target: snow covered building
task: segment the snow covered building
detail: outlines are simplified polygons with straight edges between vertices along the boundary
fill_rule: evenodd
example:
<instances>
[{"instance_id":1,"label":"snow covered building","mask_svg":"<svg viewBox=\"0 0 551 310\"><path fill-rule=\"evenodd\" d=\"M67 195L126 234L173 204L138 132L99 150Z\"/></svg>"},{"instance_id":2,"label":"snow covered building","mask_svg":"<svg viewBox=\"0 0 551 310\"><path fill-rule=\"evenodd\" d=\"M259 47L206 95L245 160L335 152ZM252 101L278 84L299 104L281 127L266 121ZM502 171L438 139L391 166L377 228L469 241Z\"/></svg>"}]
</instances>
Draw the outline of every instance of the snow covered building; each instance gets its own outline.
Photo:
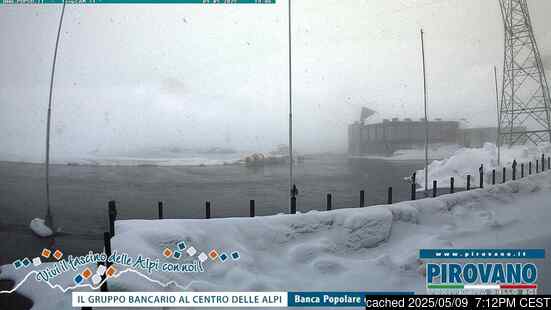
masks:
<instances>
[{"instance_id":1,"label":"snow covered building","mask_svg":"<svg viewBox=\"0 0 551 310\"><path fill-rule=\"evenodd\" d=\"M425 124L424 119L415 121L408 118L401 120L394 118L391 120L386 119L379 123L367 124L363 124L360 122L356 122L348 126L348 151L350 155L377 154L388 155L399 149L409 149L423 147L425 140ZM477 128L461 129L459 121L447 121L438 119L429 122L429 140L431 144L458 144L470 147L479 147L486 142L495 142L497 132L496 128Z\"/></svg>"}]
</instances>

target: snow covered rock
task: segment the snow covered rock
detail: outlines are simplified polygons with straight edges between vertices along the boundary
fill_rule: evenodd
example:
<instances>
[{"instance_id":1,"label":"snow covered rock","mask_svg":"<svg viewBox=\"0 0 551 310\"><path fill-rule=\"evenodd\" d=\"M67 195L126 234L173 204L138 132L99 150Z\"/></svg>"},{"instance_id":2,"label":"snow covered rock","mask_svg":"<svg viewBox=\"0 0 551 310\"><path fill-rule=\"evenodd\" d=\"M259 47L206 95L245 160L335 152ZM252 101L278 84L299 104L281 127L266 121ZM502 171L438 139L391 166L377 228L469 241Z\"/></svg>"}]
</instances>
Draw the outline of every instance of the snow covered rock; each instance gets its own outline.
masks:
<instances>
[{"instance_id":1,"label":"snow covered rock","mask_svg":"<svg viewBox=\"0 0 551 310\"><path fill-rule=\"evenodd\" d=\"M32 220L31 221L29 227L35 234L41 237L48 237L52 235L53 233L52 229L47 226L44 219L36 218Z\"/></svg>"}]
</instances>

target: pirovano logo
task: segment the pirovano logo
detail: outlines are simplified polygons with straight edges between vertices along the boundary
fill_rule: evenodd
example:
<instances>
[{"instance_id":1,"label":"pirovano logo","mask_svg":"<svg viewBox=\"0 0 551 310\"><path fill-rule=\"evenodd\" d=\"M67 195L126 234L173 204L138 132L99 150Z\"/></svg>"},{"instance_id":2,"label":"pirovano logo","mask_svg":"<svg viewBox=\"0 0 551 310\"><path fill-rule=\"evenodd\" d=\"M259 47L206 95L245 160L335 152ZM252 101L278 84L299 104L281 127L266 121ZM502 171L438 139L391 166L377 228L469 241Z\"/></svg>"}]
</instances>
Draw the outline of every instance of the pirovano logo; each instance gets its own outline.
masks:
<instances>
[{"instance_id":1,"label":"pirovano logo","mask_svg":"<svg viewBox=\"0 0 551 310\"><path fill-rule=\"evenodd\" d=\"M433 294L502 294L506 293L537 294L538 265L531 261L543 259L545 255L544 250L524 249L438 249L436 250L421 250L420 259L429 260L425 264L426 283L427 291Z\"/></svg>"}]
</instances>

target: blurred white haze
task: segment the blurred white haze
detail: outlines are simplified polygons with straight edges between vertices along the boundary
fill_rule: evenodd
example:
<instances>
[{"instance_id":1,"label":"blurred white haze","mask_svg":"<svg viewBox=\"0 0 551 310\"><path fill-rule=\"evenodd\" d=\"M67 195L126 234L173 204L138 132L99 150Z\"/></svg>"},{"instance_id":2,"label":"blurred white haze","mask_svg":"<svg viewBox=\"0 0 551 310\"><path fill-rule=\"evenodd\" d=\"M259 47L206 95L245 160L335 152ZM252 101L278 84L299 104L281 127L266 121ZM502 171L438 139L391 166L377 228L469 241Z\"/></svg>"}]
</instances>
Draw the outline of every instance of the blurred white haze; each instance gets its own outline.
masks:
<instances>
[{"instance_id":1,"label":"blurred white haze","mask_svg":"<svg viewBox=\"0 0 551 310\"><path fill-rule=\"evenodd\" d=\"M287 1L278 0L276 5L68 5L63 26L54 88L52 146L52 156L135 155L162 147L196 148L228 147L240 150L265 151L288 141ZM467 119L472 126L492 126L496 123L493 78L493 64L500 70L503 62L503 30L498 0L340 0L294 0L293 7L294 146L301 153L346 152L348 124L358 119L361 106L379 111L379 117L421 118L423 111L419 27L426 31L427 70L429 87L429 118ZM61 5L2 5L0 12L0 159L40 160L44 158L45 128L51 63ZM528 0L532 21L548 77L551 71L551 0Z\"/></svg>"}]
</instances>

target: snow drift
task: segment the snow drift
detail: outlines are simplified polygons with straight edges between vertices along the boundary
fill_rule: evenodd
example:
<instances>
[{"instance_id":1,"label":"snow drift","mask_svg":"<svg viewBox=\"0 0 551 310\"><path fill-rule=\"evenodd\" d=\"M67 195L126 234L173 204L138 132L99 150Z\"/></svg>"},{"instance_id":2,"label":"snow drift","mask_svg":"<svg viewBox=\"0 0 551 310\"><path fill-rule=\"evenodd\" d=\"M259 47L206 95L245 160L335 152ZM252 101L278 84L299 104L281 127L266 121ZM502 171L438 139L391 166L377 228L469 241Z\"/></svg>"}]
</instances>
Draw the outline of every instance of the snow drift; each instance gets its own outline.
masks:
<instances>
[{"instance_id":1,"label":"snow drift","mask_svg":"<svg viewBox=\"0 0 551 310\"><path fill-rule=\"evenodd\" d=\"M505 146L501 148L501 165L498 166L497 159L497 148L495 144L489 143L485 143L482 148L461 148L457 150L447 159L432 161L428 167L429 177L429 188L432 188L432 180L438 180L438 187L450 187L450 179L453 175L456 187L465 187L466 183L467 175L471 175L471 185L479 185L479 174L478 170L481 164L484 166L484 180L487 185L491 182L491 173L494 168L499 173L503 167L507 167L508 179L511 178L511 167L514 160L518 162L517 172L520 177L520 166L522 162L526 164L525 171L528 172L527 163L530 161L541 160L541 155L551 156L551 145L547 144L536 146L519 145L510 147ZM424 190L424 182L425 174L424 170L417 170L417 182L420 186L419 190ZM535 171L535 163L533 163L534 167L533 173Z\"/></svg>"}]
</instances>

